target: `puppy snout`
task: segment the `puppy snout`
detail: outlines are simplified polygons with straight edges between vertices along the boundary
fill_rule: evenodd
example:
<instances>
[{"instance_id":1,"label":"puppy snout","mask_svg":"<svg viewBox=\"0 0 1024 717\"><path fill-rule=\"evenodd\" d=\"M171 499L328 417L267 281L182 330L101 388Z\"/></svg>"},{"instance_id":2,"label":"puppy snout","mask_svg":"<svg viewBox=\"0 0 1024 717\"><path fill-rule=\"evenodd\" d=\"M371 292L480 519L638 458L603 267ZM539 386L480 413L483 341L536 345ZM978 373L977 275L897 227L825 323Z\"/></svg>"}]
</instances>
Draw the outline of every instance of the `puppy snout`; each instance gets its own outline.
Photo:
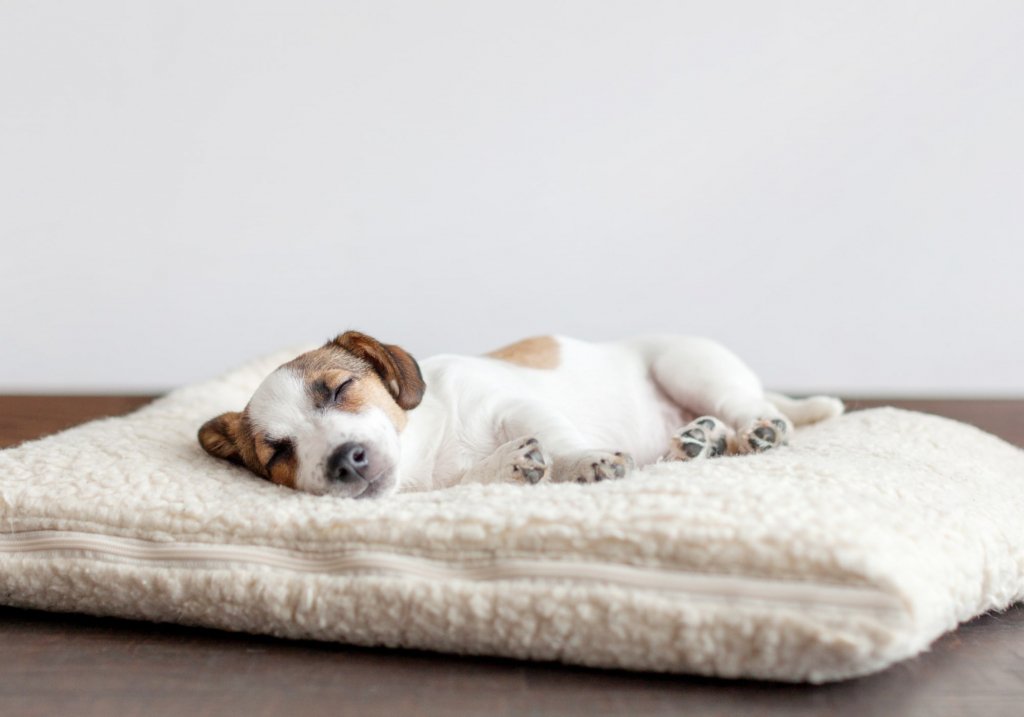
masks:
<instances>
[{"instance_id":1,"label":"puppy snout","mask_svg":"<svg viewBox=\"0 0 1024 717\"><path fill-rule=\"evenodd\" d=\"M330 456L327 462L327 479L343 482L348 482L360 479L366 479L369 465L369 452L363 444L354 442L348 442L337 447Z\"/></svg>"}]
</instances>

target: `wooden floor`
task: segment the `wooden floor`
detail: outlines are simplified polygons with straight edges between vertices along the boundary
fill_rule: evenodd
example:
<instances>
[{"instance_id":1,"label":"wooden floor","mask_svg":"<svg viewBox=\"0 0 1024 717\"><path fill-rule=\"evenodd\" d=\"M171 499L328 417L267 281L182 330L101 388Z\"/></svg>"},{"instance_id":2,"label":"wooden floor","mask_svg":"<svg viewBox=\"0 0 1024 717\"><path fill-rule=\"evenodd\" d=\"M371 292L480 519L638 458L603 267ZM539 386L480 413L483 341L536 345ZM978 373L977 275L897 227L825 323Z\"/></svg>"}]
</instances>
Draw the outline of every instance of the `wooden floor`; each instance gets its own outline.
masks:
<instances>
[{"instance_id":1,"label":"wooden floor","mask_svg":"<svg viewBox=\"0 0 1024 717\"><path fill-rule=\"evenodd\" d=\"M789 685L591 670L553 664L456 657L409 651L365 649L336 645L288 641L200 629L0 608L0 715L305 715L606 715L805 715L866 716L1024 715L1024 610L1018 605L1003 614L983 616L939 640L928 653L871 677L825 686ZM146 402L145 398L105 397L0 397L0 448L93 418L125 412ZM968 421L1024 447L1024 401L892 401L898 405ZM884 401L851 402L851 408L879 405Z\"/></svg>"}]
</instances>

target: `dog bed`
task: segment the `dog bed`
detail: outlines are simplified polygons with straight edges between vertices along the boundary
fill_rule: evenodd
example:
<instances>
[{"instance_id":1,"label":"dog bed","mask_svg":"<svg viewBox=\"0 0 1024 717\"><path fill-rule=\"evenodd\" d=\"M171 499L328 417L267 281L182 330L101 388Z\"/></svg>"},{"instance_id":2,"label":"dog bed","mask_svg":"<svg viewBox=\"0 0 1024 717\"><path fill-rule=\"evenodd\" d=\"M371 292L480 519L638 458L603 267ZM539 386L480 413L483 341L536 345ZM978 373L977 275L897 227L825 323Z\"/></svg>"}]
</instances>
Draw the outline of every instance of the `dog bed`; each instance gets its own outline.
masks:
<instances>
[{"instance_id":1,"label":"dog bed","mask_svg":"<svg viewBox=\"0 0 1024 717\"><path fill-rule=\"evenodd\" d=\"M1024 452L974 428L945 419L893 409L861 411L796 431L789 448L758 455L652 465L623 480L589 485L470 485L367 502L312 496L273 485L203 453L195 431L209 417L243 406L263 376L296 351L259 359L216 380L179 390L126 417L103 419L0 453L0 601L6 605L189 624L287 637L576 663L590 666L811 682L830 681L874 672L923 650L940 634L985 611L1003 608L1024 597Z\"/></svg>"}]
</instances>

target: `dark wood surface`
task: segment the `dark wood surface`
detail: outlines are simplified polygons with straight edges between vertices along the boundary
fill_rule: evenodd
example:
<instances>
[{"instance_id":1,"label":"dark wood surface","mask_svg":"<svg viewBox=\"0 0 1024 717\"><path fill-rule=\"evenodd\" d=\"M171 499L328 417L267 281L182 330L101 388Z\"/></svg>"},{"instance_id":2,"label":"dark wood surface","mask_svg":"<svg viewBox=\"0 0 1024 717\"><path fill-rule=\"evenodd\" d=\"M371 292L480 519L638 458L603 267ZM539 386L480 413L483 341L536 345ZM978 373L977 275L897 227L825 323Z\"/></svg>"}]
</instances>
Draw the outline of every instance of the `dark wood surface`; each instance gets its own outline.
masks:
<instances>
[{"instance_id":1,"label":"dark wood surface","mask_svg":"<svg viewBox=\"0 0 1024 717\"><path fill-rule=\"evenodd\" d=\"M1024 609L1017 605L1005 613L982 616L939 640L928 653L873 676L825 686L791 685L583 669L558 665L291 641L183 627L0 608L0 715L399 715L809 715L868 716L1024 715ZM0 397L0 446L9 446L98 416L123 413L147 402L146 397ZM1024 401L891 401L897 405L968 421L1024 447ZM850 408L877 406L886 401L853 401Z\"/></svg>"},{"instance_id":2,"label":"dark wood surface","mask_svg":"<svg viewBox=\"0 0 1024 717\"><path fill-rule=\"evenodd\" d=\"M23 441L41 437L96 418L126 414L152 401L152 396L10 396L0 396L0 448L10 447Z\"/></svg>"}]
</instances>

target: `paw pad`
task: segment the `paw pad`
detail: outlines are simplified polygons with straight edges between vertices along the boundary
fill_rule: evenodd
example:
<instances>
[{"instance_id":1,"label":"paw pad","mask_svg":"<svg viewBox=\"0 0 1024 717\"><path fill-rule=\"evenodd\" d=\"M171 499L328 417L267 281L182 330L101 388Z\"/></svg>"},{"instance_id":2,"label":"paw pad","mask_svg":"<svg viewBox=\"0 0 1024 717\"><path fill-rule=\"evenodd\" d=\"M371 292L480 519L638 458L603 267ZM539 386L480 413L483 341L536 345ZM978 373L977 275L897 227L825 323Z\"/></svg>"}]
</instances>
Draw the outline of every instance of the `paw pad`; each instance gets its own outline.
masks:
<instances>
[{"instance_id":1,"label":"paw pad","mask_svg":"<svg viewBox=\"0 0 1024 717\"><path fill-rule=\"evenodd\" d=\"M776 439L776 432L771 428L764 426L754 429L754 436L764 442L769 443L775 443Z\"/></svg>"},{"instance_id":2,"label":"paw pad","mask_svg":"<svg viewBox=\"0 0 1024 717\"><path fill-rule=\"evenodd\" d=\"M569 480L582 484L601 482L607 480L617 480L625 477L634 467L634 462L631 456L623 452L607 453L599 451L583 453L572 465Z\"/></svg>"},{"instance_id":3,"label":"paw pad","mask_svg":"<svg viewBox=\"0 0 1024 717\"><path fill-rule=\"evenodd\" d=\"M691 460L701 458L710 458L727 454L729 445L728 440L729 430L724 423L711 416L705 416L696 419L682 428L672 437L670 457L676 460Z\"/></svg>"},{"instance_id":4,"label":"paw pad","mask_svg":"<svg viewBox=\"0 0 1024 717\"><path fill-rule=\"evenodd\" d=\"M519 445L512 451L511 462L511 470L516 480L532 484L536 484L542 481L547 475L550 465L549 459L545 456L539 441L533 437L510 444L514 446Z\"/></svg>"},{"instance_id":5,"label":"paw pad","mask_svg":"<svg viewBox=\"0 0 1024 717\"><path fill-rule=\"evenodd\" d=\"M754 422L741 432L741 444L747 452L761 452L773 449L786 444L790 430L790 426L785 420L778 418L761 419Z\"/></svg>"}]
</instances>

